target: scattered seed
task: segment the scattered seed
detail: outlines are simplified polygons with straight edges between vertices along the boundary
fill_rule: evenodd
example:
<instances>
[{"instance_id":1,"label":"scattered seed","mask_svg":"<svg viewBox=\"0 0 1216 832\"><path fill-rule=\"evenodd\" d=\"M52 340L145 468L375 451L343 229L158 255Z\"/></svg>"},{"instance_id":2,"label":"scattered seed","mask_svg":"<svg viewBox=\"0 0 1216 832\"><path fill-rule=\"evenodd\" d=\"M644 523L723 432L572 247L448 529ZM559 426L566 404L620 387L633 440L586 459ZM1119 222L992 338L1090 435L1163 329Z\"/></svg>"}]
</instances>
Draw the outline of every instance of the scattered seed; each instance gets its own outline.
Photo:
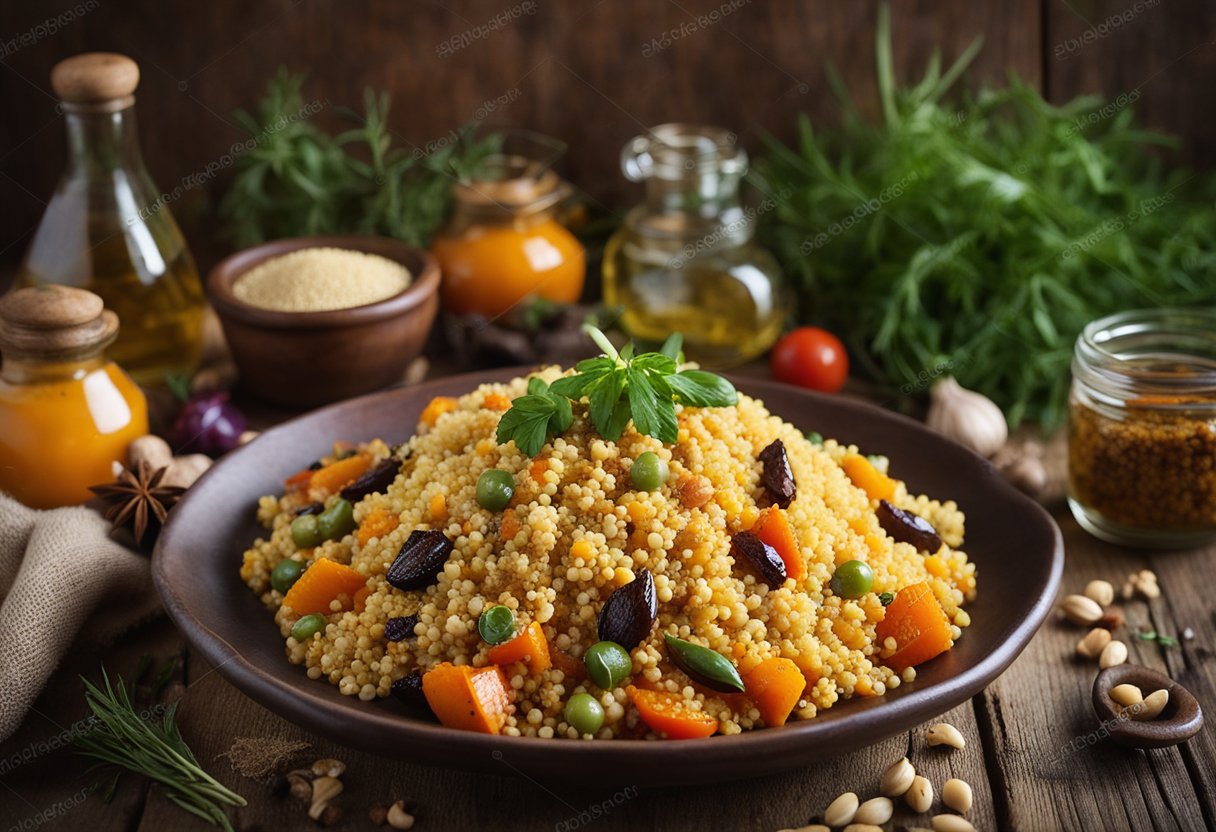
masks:
<instances>
[{"instance_id":1,"label":"scattered seed","mask_svg":"<svg viewBox=\"0 0 1216 832\"><path fill-rule=\"evenodd\" d=\"M910 786L915 776L915 770L906 756L887 767L882 775L880 785L881 794L888 797L899 797L905 794Z\"/></svg>"},{"instance_id":2,"label":"scattered seed","mask_svg":"<svg viewBox=\"0 0 1216 832\"><path fill-rule=\"evenodd\" d=\"M306 803L311 803L313 792L313 785L311 780L311 776L306 776L299 772L293 771L287 775L287 779L289 786L289 792L293 798Z\"/></svg>"},{"instance_id":3,"label":"scattered seed","mask_svg":"<svg viewBox=\"0 0 1216 832\"><path fill-rule=\"evenodd\" d=\"M1113 701L1122 706L1129 707L1143 702L1143 694L1139 687L1131 684L1124 683L1116 686L1110 690L1110 696Z\"/></svg>"},{"instance_id":4,"label":"scattered seed","mask_svg":"<svg viewBox=\"0 0 1216 832\"><path fill-rule=\"evenodd\" d=\"M1161 592L1159 586L1154 582L1142 582L1138 587L1139 592L1146 598L1151 600L1160 597Z\"/></svg>"},{"instance_id":5,"label":"scattered seed","mask_svg":"<svg viewBox=\"0 0 1216 832\"><path fill-rule=\"evenodd\" d=\"M970 822L958 815L945 814L935 816L931 819L932 829L936 832L975 832L975 828Z\"/></svg>"},{"instance_id":6,"label":"scattered seed","mask_svg":"<svg viewBox=\"0 0 1216 832\"><path fill-rule=\"evenodd\" d=\"M1076 647L1076 654L1086 658L1097 658L1111 641L1112 637L1109 630L1098 627L1090 630L1078 643Z\"/></svg>"},{"instance_id":7,"label":"scattered seed","mask_svg":"<svg viewBox=\"0 0 1216 832\"><path fill-rule=\"evenodd\" d=\"M957 728L947 723L938 723L931 726L925 735L930 746L947 745L959 749L963 749L966 743L964 738Z\"/></svg>"},{"instance_id":8,"label":"scattered seed","mask_svg":"<svg viewBox=\"0 0 1216 832\"><path fill-rule=\"evenodd\" d=\"M906 803L914 812L921 813L928 812L933 803L934 791L931 782L924 776L916 775L905 796Z\"/></svg>"},{"instance_id":9,"label":"scattered seed","mask_svg":"<svg viewBox=\"0 0 1216 832\"><path fill-rule=\"evenodd\" d=\"M1194 640L1195 634L1194 630L1190 627L1185 627L1182 633L1182 639L1186 641Z\"/></svg>"},{"instance_id":10,"label":"scattered seed","mask_svg":"<svg viewBox=\"0 0 1216 832\"><path fill-rule=\"evenodd\" d=\"M1128 580L1122 585L1119 596L1125 600L1129 600L1133 598L1136 590L1135 584L1132 580Z\"/></svg>"},{"instance_id":11,"label":"scattered seed","mask_svg":"<svg viewBox=\"0 0 1216 832\"><path fill-rule=\"evenodd\" d=\"M1128 656L1128 650L1126 644L1119 640L1111 640L1103 649L1099 657L1099 665L1101 669L1105 669L1126 663Z\"/></svg>"},{"instance_id":12,"label":"scattered seed","mask_svg":"<svg viewBox=\"0 0 1216 832\"><path fill-rule=\"evenodd\" d=\"M945 782L942 788L942 800L945 805L963 814L969 811L973 803L973 797L972 790L969 784L961 779L951 778Z\"/></svg>"},{"instance_id":13,"label":"scattered seed","mask_svg":"<svg viewBox=\"0 0 1216 832\"><path fill-rule=\"evenodd\" d=\"M318 777L312 784L312 802L308 813L310 818L314 820L320 820L331 800L341 794L344 788L342 782L335 777Z\"/></svg>"},{"instance_id":14,"label":"scattered seed","mask_svg":"<svg viewBox=\"0 0 1216 832\"><path fill-rule=\"evenodd\" d=\"M821 824L811 824L796 828L787 828L778 831L780 832L832 832L828 826Z\"/></svg>"},{"instance_id":15,"label":"scattered seed","mask_svg":"<svg viewBox=\"0 0 1216 832\"><path fill-rule=\"evenodd\" d=\"M382 804L375 804L369 810L369 819L374 826L381 826L385 824L387 820L388 807Z\"/></svg>"},{"instance_id":16,"label":"scattered seed","mask_svg":"<svg viewBox=\"0 0 1216 832\"><path fill-rule=\"evenodd\" d=\"M1128 711L1133 719L1140 721L1151 721L1157 718L1168 704L1169 696L1168 690L1160 689L1150 694L1137 706L1133 706Z\"/></svg>"},{"instance_id":17,"label":"scattered seed","mask_svg":"<svg viewBox=\"0 0 1216 832\"><path fill-rule=\"evenodd\" d=\"M342 821L343 815L343 810L338 806L331 804L326 804L317 820L324 827L332 827L337 825Z\"/></svg>"},{"instance_id":18,"label":"scattered seed","mask_svg":"<svg viewBox=\"0 0 1216 832\"><path fill-rule=\"evenodd\" d=\"M404 801L398 799L389 809L387 815L387 822L392 828L400 830L407 830L412 828L415 823L415 817L413 813L408 810Z\"/></svg>"},{"instance_id":19,"label":"scattered seed","mask_svg":"<svg viewBox=\"0 0 1216 832\"><path fill-rule=\"evenodd\" d=\"M852 792L845 792L835 799L824 812L824 823L831 827L845 826L852 821L860 804L858 796Z\"/></svg>"},{"instance_id":20,"label":"scattered seed","mask_svg":"<svg viewBox=\"0 0 1216 832\"><path fill-rule=\"evenodd\" d=\"M331 758L324 758L316 761L312 764L311 769L313 774L318 777L324 776L334 778L340 777L346 770L346 766L342 761Z\"/></svg>"},{"instance_id":21,"label":"scattered seed","mask_svg":"<svg viewBox=\"0 0 1216 832\"><path fill-rule=\"evenodd\" d=\"M1116 606L1105 607L1103 618L1098 623L1099 626L1113 632L1124 625L1125 617L1122 607Z\"/></svg>"},{"instance_id":22,"label":"scattered seed","mask_svg":"<svg viewBox=\"0 0 1216 832\"><path fill-rule=\"evenodd\" d=\"M861 803L854 816L854 820L857 824L880 826L890 820L893 814L893 803L888 797L876 797Z\"/></svg>"},{"instance_id":23,"label":"scattered seed","mask_svg":"<svg viewBox=\"0 0 1216 832\"><path fill-rule=\"evenodd\" d=\"M883 828L880 826L872 824L858 823L853 823L845 826L843 832L884 832Z\"/></svg>"},{"instance_id":24,"label":"scattered seed","mask_svg":"<svg viewBox=\"0 0 1216 832\"><path fill-rule=\"evenodd\" d=\"M1085 586L1084 595L1104 607L1112 603L1114 599L1114 588L1108 581L1102 580L1092 580Z\"/></svg>"},{"instance_id":25,"label":"scattered seed","mask_svg":"<svg viewBox=\"0 0 1216 832\"><path fill-rule=\"evenodd\" d=\"M1102 608L1093 600L1083 595L1069 595L1063 600L1061 608L1065 616L1074 623L1083 626L1091 626L1098 622L1103 616Z\"/></svg>"}]
</instances>

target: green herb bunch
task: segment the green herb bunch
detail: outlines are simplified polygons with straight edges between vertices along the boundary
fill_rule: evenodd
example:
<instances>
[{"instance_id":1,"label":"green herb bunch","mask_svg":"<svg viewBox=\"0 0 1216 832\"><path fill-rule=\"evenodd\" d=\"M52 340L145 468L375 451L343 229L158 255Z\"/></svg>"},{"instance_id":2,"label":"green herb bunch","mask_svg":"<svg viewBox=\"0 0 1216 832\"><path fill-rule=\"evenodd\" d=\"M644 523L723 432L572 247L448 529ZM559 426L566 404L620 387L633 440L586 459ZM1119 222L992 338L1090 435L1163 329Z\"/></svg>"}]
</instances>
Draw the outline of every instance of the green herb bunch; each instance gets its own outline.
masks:
<instances>
[{"instance_id":1,"label":"green herb bunch","mask_svg":"<svg viewBox=\"0 0 1216 832\"><path fill-rule=\"evenodd\" d=\"M529 380L527 394L516 399L500 421L496 436L501 444L512 440L525 455L535 456L547 441L565 432L573 422L572 402L588 400L588 415L600 436L610 441L617 441L632 420L637 432L670 444L679 438L674 404L702 407L735 406L739 396L730 381L707 371L680 369L682 335L673 333L658 352L635 353L632 342L618 352L601 330L586 324L583 329L603 351L603 355L577 363L575 374L559 378L550 385L535 377Z\"/></svg>"},{"instance_id":2,"label":"green herb bunch","mask_svg":"<svg viewBox=\"0 0 1216 832\"><path fill-rule=\"evenodd\" d=\"M86 702L96 723L75 740L77 751L102 763L145 776L161 785L167 798L182 809L226 830L233 830L224 810L225 806L245 806L247 801L205 772L182 737L176 723L176 704L169 706L159 722L140 714L133 703L122 680L113 685L104 671L101 688L84 678Z\"/></svg>"},{"instance_id":3,"label":"green herb bunch","mask_svg":"<svg viewBox=\"0 0 1216 832\"><path fill-rule=\"evenodd\" d=\"M1140 95L1137 89L1111 103L1087 96L1057 108L1016 77L1003 89L964 94L952 105L946 98L980 48L978 41L944 72L936 55L915 87L898 88L892 73L889 7L882 4L877 32L877 71L883 121L875 125L861 118L836 75L829 73L844 108L840 129L817 133L804 116L793 149L774 141L755 167L756 184L773 195L778 206L762 219L761 233L800 290L800 318L834 329L848 344L855 367L894 394L922 394L936 376L947 373L998 402L1013 425L1028 417L1052 426L1062 421L1073 342L1086 322L1125 309L1216 303L1216 214L1216 178L1166 172L1150 147L1171 145L1164 136L1135 127L1130 106Z\"/></svg>"},{"instance_id":4,"label":"green herb bunch","mask_svg":"<svg viewBox=\"0 0 1216 832\"><path fill-rule=\"evenodd\" d=\"M343 111L358 126L332 137L313 123L312 116L325 107L318 102L304 102L303 77L282 69L271 82L255 116L239 110L234 116L253 139L253 146L235 157L235 178L220 207L235 244L246 246L281 237L322 234L363 233L392 236L416 245L426 245L451 208L451 184L470 174L482 160L501 149L501 135L478 136L472 127L458 131L454 139L437 148L406 148L397 143L388 121L390 102L388 94L365 91L363 116Z\"/></svg>"}]
</instances>

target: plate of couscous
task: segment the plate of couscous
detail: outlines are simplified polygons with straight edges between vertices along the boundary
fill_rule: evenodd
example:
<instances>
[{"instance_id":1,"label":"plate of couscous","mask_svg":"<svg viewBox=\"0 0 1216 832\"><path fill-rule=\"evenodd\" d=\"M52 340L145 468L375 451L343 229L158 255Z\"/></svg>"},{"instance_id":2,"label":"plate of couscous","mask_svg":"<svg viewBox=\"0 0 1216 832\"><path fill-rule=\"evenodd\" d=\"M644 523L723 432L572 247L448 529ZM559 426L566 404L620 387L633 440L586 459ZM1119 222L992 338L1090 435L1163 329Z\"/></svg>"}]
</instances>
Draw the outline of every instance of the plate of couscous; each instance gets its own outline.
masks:
<instances>
[{"instance_id":1,"label":"plate of couscous","mask_svg":"<svg viewBox=\"0 0 1216 832\"><path fill-rule=\"evenodd\" d=\"M193 644L234 684L284 717L364 750L435 764L572 777L591 766L661 785L747 777L811 762L905 731L976 694L1012 662L1045 617L1063 564L1059 531L1043 509L1011 488L979 457L907 419L864 404L763 381L731 381L682 363L678 341L650 354L602 343L604 352L571 368L544 367L460 376L349 401L274 428L217 464L172 513L158 544L153 573L168 610Z\"/></svg>"}]
</instances>

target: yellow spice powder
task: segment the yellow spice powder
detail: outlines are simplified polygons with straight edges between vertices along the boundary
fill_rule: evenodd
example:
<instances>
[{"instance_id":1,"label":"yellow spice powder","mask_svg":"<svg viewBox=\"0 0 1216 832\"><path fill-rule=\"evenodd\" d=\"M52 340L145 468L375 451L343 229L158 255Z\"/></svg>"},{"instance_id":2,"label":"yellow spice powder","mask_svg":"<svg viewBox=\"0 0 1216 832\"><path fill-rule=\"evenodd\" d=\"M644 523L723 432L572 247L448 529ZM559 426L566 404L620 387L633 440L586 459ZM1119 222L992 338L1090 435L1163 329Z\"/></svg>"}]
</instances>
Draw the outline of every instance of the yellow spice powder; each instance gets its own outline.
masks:
<instances>
[{"instance_id":1,"label":"yellow spice powder","mask_svg":"<svg viewBox=\"0 0 1216 832\"><path fill-rule=\"evenodd\" d=\"M309 312L350 308L380 301L400 293L410 284L411 276L408 270L400 264L381 256L331 247L315 247L302 249L270 259L253 268L234 283L233 292L237 299L252 306L285 312Z\"/></svg>"}]
</instances>

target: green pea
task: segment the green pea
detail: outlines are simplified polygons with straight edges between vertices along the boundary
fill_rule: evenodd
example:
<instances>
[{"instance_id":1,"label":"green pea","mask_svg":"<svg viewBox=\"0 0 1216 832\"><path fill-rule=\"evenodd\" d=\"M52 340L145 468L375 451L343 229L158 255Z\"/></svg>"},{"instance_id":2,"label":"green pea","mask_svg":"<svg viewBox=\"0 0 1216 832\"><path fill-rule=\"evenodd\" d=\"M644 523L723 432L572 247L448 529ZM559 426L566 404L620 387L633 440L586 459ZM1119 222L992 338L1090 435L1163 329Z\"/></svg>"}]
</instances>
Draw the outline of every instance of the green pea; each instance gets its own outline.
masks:
<instances>
[{"instance_id":1,"label":"green pea","mask_svg":"<svg viewBox=\"0 0 1216 832\"><path fill-rule=\"evenodd\" d=\"M863 561L851 560L838 565L831 580L831 589L834 594L845 599L854 599L859 598L869 592L873 584L874 573L870 566Z\"/></svg>"},{"instance_id":2,"label":"green pea","mask_svg":"<svg viewBox=\"0 0 1216 832\"><path fill-rule=\"evenodd\" d=\"M632 660L630 654L619 644L609 641L600 641L591 646L584 655L584 663L589 676L594 683L604 690L612 690L619 686L632 672Z\"/></svg>"},{"instance_id":3,"label":"green pea","mask_svg":"<svg viewBox=\"0 0 1216 832\"><path fill-rule=\"evenodd\" d=\"M642 491L651 491L658 490L669 478L669 465L654 453L647 451L637 457L630 471L631 480L636 488Z\"/></svg>"},{"instance_id":4,"label":"green pea","mask_svg":"<svg viewBox=\"0 0 1216 832\"><path fill-rule=\"evenodd\" d=\"M514 477L510 472L497 469L490 469L485 471L479 476L476 487L476 500L481 507L491 511L501 511L509 505L514 493Z\"/></svg>"},{"instance_id":5,"label":"green pea","mask_svg":"<svg viewBox=\"0 0 1216 832\"><path fill-rule=\"evenodd\" d=\"M288 558L281 561L272 569L271 578L272 587L277 591L284 594L291 588L306 569L303 563Z\"/></svg>"},{"instance_id":6,"label":"green pea","mask_svg":"<svg viewBox=\"0 0 1216 832\"><path fill-rule=\"evenodd\" d=\"M483 640L492 645L501 644L514 636L516 629L514 613L510 608L504 605L494 605L483 611L478 620L478 630Z\"/></svg>"},{"instance_id":7,"label":"green pea","mask_svg":"<svg viewBox=\"0 0 1216 832\"><path fill-rule=\"evenodd\" d=\"M806 439L812 444L821 447L824 442L823 436L818 431L810 431L805 434Z\"/></svg>"},{"instance_id":8,"label":"green pea","mask_svg":"<svg viewBox=\"0 0 1216 832\"><path fill-rule=\"evenodd\" d=\"M326 620L324 616L320 614L310 614L299 619L293 626L291 630L291 636L298 642L303 642L309 639L314 635L323 630L326 624Z\"/></svg>"},{"instance_id":9,"label":"green pea","mask_svg":"<svg viewBox=\"0 0 1216 832\"><path fill-rule=\"evenodd\" d=\"M317 528L325 540L332 540L339 539L356 529L356 523L353 516L353 505L345 499L339 499L329 508L317 516Z\"/></svg>"},{"instance_id":10,"label":"green pea","mask_svg":"<svg viewBox=\"0 0 1216 832\"><path fill-rule=\"evenodd\" d=\"M292 539L297 548L302 549L311 548L319 545L323 542L324 538L320 531L317 516L313 515L302 515L294 519L291 524L291 533Z\"/></svg>"},{"instance_id":11,"label":"green pea","mask_svg":"<svg viewBox=\"0 0 1216 832\"><path fill-rule=\"evenodd\" d=\"M579 693L572 696L567 703L564 712L564 719L581 734L594 734L600 730L604 721L604 710L600 703L592 696L586 693Z\"/></svg>"}]
</instances>

